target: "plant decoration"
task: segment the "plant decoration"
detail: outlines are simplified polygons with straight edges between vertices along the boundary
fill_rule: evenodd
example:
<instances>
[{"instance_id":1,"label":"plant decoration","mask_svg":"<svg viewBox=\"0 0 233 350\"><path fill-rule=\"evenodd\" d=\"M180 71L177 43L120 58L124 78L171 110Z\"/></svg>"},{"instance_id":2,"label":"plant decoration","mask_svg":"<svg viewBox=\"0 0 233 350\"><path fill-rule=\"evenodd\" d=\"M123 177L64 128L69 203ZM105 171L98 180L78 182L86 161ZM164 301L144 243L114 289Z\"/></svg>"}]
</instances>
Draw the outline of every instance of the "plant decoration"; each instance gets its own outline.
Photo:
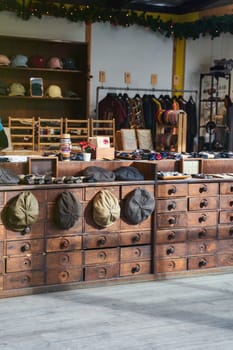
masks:
<instances>
[{"instance_id":1,"label":"plant decoration","mask_svg":"<svg viewBox=\"0 0 233 350\"><path fill-rule=\"evenodd\" d=\"M57 2L41 0L0 0L0 11L8 11L15 12L17 16L24 20L28 20L33 16L41 19L43 15L47 15L55 17L65 18L70 21L75 22L85 22L89 24L96 22L110 23L115 26L119 26L128 27L135 24L144 27L149 30L156 32L167 37L172 37L188 39L188 38L197 39L201 36L211 35L211 39L219 37L221 33L229 33L233 34L233 15L214 16L204 17L192 22L187 21L179 22L174 20L177 16L170 19L166 21L161 18L161 16L154 13L134 11L118 8L105 7L93 4L94 5L65 4L65 1Z\"/></svg>"},{"instance_id":2,"label":"plant decoration","mask_svg":"<svg viewBox=\"0 0 233 350\"><path fill-rule=\"evenodd\" d=\"M97 148L94 145L87 141L80 141L80 143L79 144L83 153L91 153Z\"/></svg>"}]
</instances>

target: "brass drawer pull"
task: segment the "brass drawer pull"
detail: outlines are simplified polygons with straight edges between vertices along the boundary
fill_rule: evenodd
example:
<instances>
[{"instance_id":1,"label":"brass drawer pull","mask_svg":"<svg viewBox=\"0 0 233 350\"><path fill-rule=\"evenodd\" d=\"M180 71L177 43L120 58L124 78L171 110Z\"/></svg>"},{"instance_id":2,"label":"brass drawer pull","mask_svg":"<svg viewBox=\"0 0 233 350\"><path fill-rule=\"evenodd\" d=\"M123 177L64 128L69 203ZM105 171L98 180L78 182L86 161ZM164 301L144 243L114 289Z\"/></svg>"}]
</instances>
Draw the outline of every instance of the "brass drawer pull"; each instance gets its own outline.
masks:
<instances>
[{"instance_id":1,"label":"brass drawer pull","mask_svg":"<svg viewBox=\"0 0 233 350\"><path fill-rule=\"evenodd\" d=\"M230 189L231 192L233 192L233 186L231 186Z\"/></svg>"},{"instance_id":2,"label":"brass drawer pull","mask_svg":"<svg viewBox=\"0 0 233 350\"><path fill-rule=\"evenodd\" d=\"M132 273L136 273L140 271L140 266L138 263L136 266L132 267L131 271Z\"/></svg>"},{"instance_id":3,"label":"brass drawer pull","mask_svg":"<svg viewBox=\"0 0 233 350\"><path fill-rule=\"evenodd\" d=\"M31 247L29 243L25 243L21 248L21 251L24 252L29 251Z\"/></svg>"},{"instance_id":4,"label":"brass drawer pull","mask_svg":"<svg viewBox=\"0 0 233 350\"><path fill-rule=\"evenodd\" d=\"M24 278L21 279L21 283L24 284L31 282L31 280L30 276L26 275L22 277Z\"/></svg>"},{"instance_id":5,"label":"brass drawer pull","mask_svg":"<svg viewBox=\"0 0 233 350\"><path fill-rule=\"evenodd\" d=\"M136 235L132 237L132 242L134 242L135 243L140 241L141 239L141 233L136 233Z\"/></svg>"},{"instance_id":6,"label":"brass drawer pull","mask_svg":"<svg viewBox=\"0 0 233 350\"><path fill-rule=\"evenodd\" d=\"M208 200L206 199L202 199L204 200L201 200L200 204L200 208L207 207L208 205Z\"/></svg>"},{"instance_id":7,"label":"brass drawer pull","mask_svg":"<svg viewBox=\"0 0 233 350\"><path fill-rule=\"evenodd\" d=\"M207 231L204 229L198 233L198 237L201 238L208 236L207 235Z\"/></svg>"},{"instance_id":8,"label":"brass drawer pull","mask_svg":"<svg viewBox=\"0 0 233 350\"><path fill-rule=\"evenodd\" d=\"M229 205L232 206L233 206L233 201L230 201Z\"/></svg>"},{"instance_id":9,"label":"brass drawer pull","mask_svg":"<svg viewBox=\"0 0 233 350\"><path fill-rule=\"evenodd\" d=\"M167 237L168 240L172 240L176 238L176 233L173 231L169 233Z\"/></svg>"},{"instance_id":10,"label":"brass drawer pull","mask_svg":"<svg viewBox=\"0 0 233 350\"><path fill-rule=\"evenodd\" d=\"M230 216L230 220L232 223L233 219L233 215Z\"/></svg>"},{"instance_id":11,"label":"brass drawer pull","mask_svg":"<svg viewBox=\"0 0 233 350\"><path fill-rule=\"evenodd\" d=\"M200 260L198 264L200 266L198 267L203 267L207 265L207 263L206 259L201 259L203 260Z\"/></svg>"},{"instance_id":12,"label":"brass drawer pull","mask_svg":"<svg viewBox=\"0 0 233 350\"><path fill-rule=\"evenodd\" d=\"M229 230L229 236L233 236L233 228L232 226Z\"/></svg>"},{"instance_id":13,"label":"brass drawer pull","mask_svg":"<svg viewBox=\"0 0 233 350\"><path fill-rule=\"evenodd\" d=\"M67 239L63 239L60 244L60 249L67 249L69 246L69 241Z\"/></svg>"},{"instance_id":14,"label":"brass drawer pull","mask_svg":"<svg viewBox=\"0 0 233 350\"><path fill-rule=\"evenodd\" d=\"M176 187L171 187L173 188L168 189L168 193L169 195L174 194L178 191L177 190Z\"/></svg>"},{"instance_id":15,"label":"brass drawer pull","mask_svg":"<svg viewBox=\"0 0 233 350\"><path fill-rule=\"evenodd\" d=\"M199 192L201 193L209 191L208 190L208 189L206 185L203 185L203 186L199 188Z\"/></svg>"},{"instance_id":16,"label":"brass drawer pull","mask_svg":"<svg viewBox=\"0 0 233 350\"><path fill-rule=\"evenodd\" d=\"M31 266L31 260L27 258L26 258L23 263L24 266L29 267Z\"/></svg>"},{"instance_id":17,"label":"brass drawer pull","mask_svg":"<svg viewBox=\"0 0 233 350\"><path fill-rule=\"evenodd\" d=\"M207 220L207 216L204 214L203 213L201 217L199 217L199 222L201 223L202 222L206 222Z\"/></svg>"},{"instance_id":18,"label":"brass drawer pull","mask_svg":"<svg viewBox=\"0 0 233 350\"><path fill-rule=\"evenodd\" d=\"M166 255L170 255L174 254L175 250L176 249L172 246L168 248L166 252L168 254Z\"/></svg>"},{"instance_id":19,"label":"brass drawer pull","mask_svg":"<svg viewBox=\"0 0 233 350\"><path fill-rule=\"evenodd\" d=\"M23 235L28 234L31 232L31 228L32 227L29 226L25 227L23 231L21 231L22 236Z\"/></svg>"},{"instance_id":20,"label":"brass drawer pull","mask_svg":"<svg viewBox=\"0 0 233 350\"><path fill-rule=\"evenodd\" d=\"M176 209L176 203L177 202L173 201L167 205L169 206L167 207L169 211L173 209Z\"/></svg>"},{"instance_id":21,"label":"brass drawer pull","mask_svg":"<svg viewBox=\"0 0 233 350\"><path fill-rule=\"evenodd\" d=\"M98 246L103 245L105 244L107 240L106 241L106 237L102 236L103 237L99 237L99 239L97 241L97 245L100 245Z\"/></svg>"},{"instance_id":22,"label":"brass drawer pull","mask_svg":"<svg viewBox=\"0 0 233 350\"><path fill-rule=\"evenodd\" d=\"M169 217L168 222L170 225L175 224L176 224L176 218L174 217L171 218L170 219Z\"/></svg>"}]
</instances>

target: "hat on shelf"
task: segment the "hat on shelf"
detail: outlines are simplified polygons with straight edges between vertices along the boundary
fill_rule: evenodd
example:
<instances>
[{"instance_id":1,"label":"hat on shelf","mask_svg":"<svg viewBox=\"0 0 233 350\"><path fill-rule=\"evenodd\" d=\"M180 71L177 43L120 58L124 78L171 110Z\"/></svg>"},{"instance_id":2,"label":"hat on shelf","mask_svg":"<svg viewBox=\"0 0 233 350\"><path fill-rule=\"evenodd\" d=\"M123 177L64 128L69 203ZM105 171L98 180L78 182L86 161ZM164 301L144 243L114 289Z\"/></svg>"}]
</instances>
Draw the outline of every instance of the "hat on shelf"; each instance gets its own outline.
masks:
<instances>
[{"instance_id":1,"label":"hat on shelf","mask_svg":"<svg viewBox=\"0 0 233 350\"><path fill-rule=\"evenodd\" d=\"M25 94L25 90L24 86L20 83L12 83L9 87L9 91L8 95L11 96L24 96Z\"/></svg>"},{"instance_id":2,"label":"hat on shelf","mask_svg":"<svg viewBox=\"0 0 233 350\"><path fill-rule=\"evenodd\" d=\"M115 173L112 171L101 167L95 166L90 166L86 168L85 168L82 174L90 180L90 182L111 182L115 180Z\"/></svg>"},{"instance_id":3,"label":"hat on shelf","mask_svg":"<svg viewBox=\"0 0 233 350\"><path fill-rule=\"evenodd\" d=\"M56 69L62 69L63 67L62 60L60 58L56 57L50 57L47 63L47 67L49 68Z\"/></svg>"},{"instance_id":4,"label":"hat on shelf","mask_svg":"<svg viewBox=\"0 0 233 350\"><path fill-rule=\"evenodd\" d=\"M61 89L59 85L50 85L46 90L46 96L48 96L52 98L63 98Z\"/></svg>"},{"instance_id":5,"label":"hat on shelf","mask_svg":"<svg viewBox=\"0 0 233 350\"><path fill-rule=\"evenodd\" d=\"M44 57L39 55L33 55L29 57L28 62L28 66L34 68L44 68L46 65Z\"/></svg>"},{"instance_id":6,"label":"hat on shelf","mask_svg":"<svg viewBox=\"0 0 233 350\"><path fill-rule=\"evenodd\" d=\"M5 66L9 66L10 65L10 61L8 57L6 55L0 54L0 65Z\"/></svg>"},{"instance_id":7,"label":"hat on shelf","mask_svg":"<svg viewBox=\"0 0 233 350\"><path fill-rule=\"evenodd\" d=\"M8 94L8 90L3 81L0 80L0 95L7 95Z\"/></svg>"},{"instance_id":8,"label":"hat on shelf","mask_svg":"<svg viewBox=\"0 0 233 350\"><path fill-rule=\"evenodd\" d=\"M71 90L67 90L64 94L64 97L72 97L70 98L74 97L78 97L78 94L75 92Z\"/></svg>"},{"instance_id":9,"label":"hat on shelf","mask_svg":"<svg viewBox=\"0 0 233 350\"><path fill-rule=\"evenodd\" d=\"M11 66L14 67L27 67L28 57L24 55L20 54L17 55L13 57L12 56L11 62Z\"/></svg>"},{"instance_id":10,"label":"hat on shelf","mask_svg":"<svg viewBox=\"0 0 233 350\"><path fill-rule=\"evenodd\" d=\"M62 192L58 197L56 202L55 211L55 221L58 227L62 229L68 229L74 226L79 220L82 215L82 206L80 202L75 197L71 192Z\"/></svg>"},{"instance_id":11,"label":"hat on shelf","mask_svg":"<svg viewBox=\"0 0 233 350\"><path fill-rule=\"evenodd\" d=\"M2 167L0 167L0 184L6 184L4 185L11 184L18 184L20 180L19 176L13 171L9 169L6 169Z\"/></svg>"},{"instance_id":12,"label":"hat on shelf","mask_svg":"<svg viewBox=\"0 0 233 350\"><path fill-rule=\"evenodd\" d=\"M75 60L72 58L64 58L62 59L63 67L64 69L73 70L77 69L75 64Z\"/></svg>"},{"instance_id":13,"label":"hat on shelf","mask_svg":"<svg viewBox=\"0 0 233 350\"><path fill-rule=\"evenodd\" d=\"M116 180L127 181L139 181L144 180L144 177L138 169L132 166L122 166L120 167L114 171L116 176Z\"/></svg>"},{"instance_id":14,"label":"hat on shelf","mask_svg":"<svg viewBox=\"0 0 233 350\"><path fill-rule=\"evenodd\" d=\"M120 218L120 206L118 200L114 194L111 191L107 190L100 190L95 196L93 200L93 219L96 224L101 227L107 227L111 225L115 222Z\"/></svg>"}]
</instances>

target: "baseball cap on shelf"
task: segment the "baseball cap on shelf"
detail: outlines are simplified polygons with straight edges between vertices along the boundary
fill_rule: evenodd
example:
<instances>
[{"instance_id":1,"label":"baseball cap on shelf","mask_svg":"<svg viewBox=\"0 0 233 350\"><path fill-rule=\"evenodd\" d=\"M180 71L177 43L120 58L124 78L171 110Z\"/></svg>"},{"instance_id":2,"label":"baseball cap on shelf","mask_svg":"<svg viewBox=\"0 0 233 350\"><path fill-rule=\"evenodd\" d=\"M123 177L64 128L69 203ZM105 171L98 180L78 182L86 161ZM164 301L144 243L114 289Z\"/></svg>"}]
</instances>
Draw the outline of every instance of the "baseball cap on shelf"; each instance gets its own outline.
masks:
<instances>
[{"instance_id":1,"label":"baseball cap on shelf","mask_svg":"<svg viewBox=\"0 0 233 350\"><path fill-rule=\"evenodd\" d=\"M10 61L8 57L6 55L0 54L0 65L5 66L9 66L10 65Z\"/></svg>"},{"instance_id":2,"label":"baseball cap on shelf","mask_svg":"<svg viewBox=\"0 0 233 350\"><path fill-rule=\"evenodd\" d=\"M8 95L11 96L24 96L25 94L25 90L24 86L20 83L12 83L9 87L9 91Z\"/></svg>"},{"instance_id":3,"label":"baseball cap on shelf","mask_svg":"<svg viewBox=\"0 0 233 350\"><path fill-rule=\"evenodd\" d=\"M29 57L28 62L28 66L34 68L44 68L46 65L44 57L39 55L33 55Z\"/></svg>"},{"instance_id":4,"label":"baseball cap on shelf","mask_svg":"<svg viewBox=\"0 0 233 350\"><path fill-rule=\"evenodd\" d=\"M59 85L51 85L47 88L46 92L46 96L48 96L52 98L59 98L63 97L62 94L62 93L61 89Z\"/></svg>"},{"instance_id":5,"label":"baseball cap on shelf","mask_svg":"<svg viewBox=\"0 0 233 350\"><path fill-rule=\"evenodd\" d=\"M3 81L0 80L0 95L7 95L8 94L8 90Z\"/></svg>"},{"instance_id":6,"label":"baseball cap on shelf","mask_svg":"<svg viewBox=\"0 0 233 350\"><path fill-rule=\"evenodd\" d=\"M62 60L60 58L56 57L50 57L47 63L47 67L49 68L56 69L62 69L63 67Z\"/></svg>"},{"instance_id":7,"label":"baseball cap on shelf","mask_svg":"<svg viewBox=\"0 0 233 350\"><path fill-rule=\"evenodd\" d=\"M76 92L69 90L67 90L66 92L65 90L64 97L72 97L70 98L74 97L78 97L78 94Z\"/></svg>"},{"instance_id":8,"label":"baseball cap on shelf","mask_svg":"<svg viewBox=\"0 0 233 350\"><path fill-rule=\"evenodd\" d=\"M24 55L20 54L17 55L13 57L12 56L11 62L11 66L14 67L27 67L28 57Z\"/></svg>"},{"instance_id":9,"label":"baseball cap on shelf","mask_svg":"<svg viewBox=\"0 0 233 350\"><path fill-rule=\"evenodd\" d=\"M73 70L77 69L75 64L75 60L72 58L64 58L62 59L63 67L64 69Z\"/></svg>"}]
</instances>

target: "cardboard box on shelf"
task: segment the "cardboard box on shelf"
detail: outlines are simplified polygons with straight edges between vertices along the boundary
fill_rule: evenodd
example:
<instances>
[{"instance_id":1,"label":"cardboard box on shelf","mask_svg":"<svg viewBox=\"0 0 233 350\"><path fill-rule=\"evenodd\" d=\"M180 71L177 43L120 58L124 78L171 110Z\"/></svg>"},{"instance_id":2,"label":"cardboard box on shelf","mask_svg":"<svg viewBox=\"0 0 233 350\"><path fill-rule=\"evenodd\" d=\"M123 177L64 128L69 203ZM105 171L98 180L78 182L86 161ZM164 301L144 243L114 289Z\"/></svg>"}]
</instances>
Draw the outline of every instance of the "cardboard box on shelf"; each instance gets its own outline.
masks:
<instances>
[{"instance_id":1,"label":"cardboard box on shelf","mask_svg":"<svg viewBox=\"0 0 233 350\"><path fill-rule=\"evenodd\" d=\"M95 159L97 160L101 160L105 159L112 160L115 158L115 149L114 147L104 148L97 147L95 151Z\"/></svg>"},{"instance_id":2,"label":"cardboard box on shelf","mask_svg":"<svg viewBox=\"0 0 233 350\"><path fill-rule=\"evenodd\" d=\"M91 137L89 138L89 142L93 144L96 148L110 148L110 140L109 136L97 136L95 137Z\"/></svg>"}]
</instances>

